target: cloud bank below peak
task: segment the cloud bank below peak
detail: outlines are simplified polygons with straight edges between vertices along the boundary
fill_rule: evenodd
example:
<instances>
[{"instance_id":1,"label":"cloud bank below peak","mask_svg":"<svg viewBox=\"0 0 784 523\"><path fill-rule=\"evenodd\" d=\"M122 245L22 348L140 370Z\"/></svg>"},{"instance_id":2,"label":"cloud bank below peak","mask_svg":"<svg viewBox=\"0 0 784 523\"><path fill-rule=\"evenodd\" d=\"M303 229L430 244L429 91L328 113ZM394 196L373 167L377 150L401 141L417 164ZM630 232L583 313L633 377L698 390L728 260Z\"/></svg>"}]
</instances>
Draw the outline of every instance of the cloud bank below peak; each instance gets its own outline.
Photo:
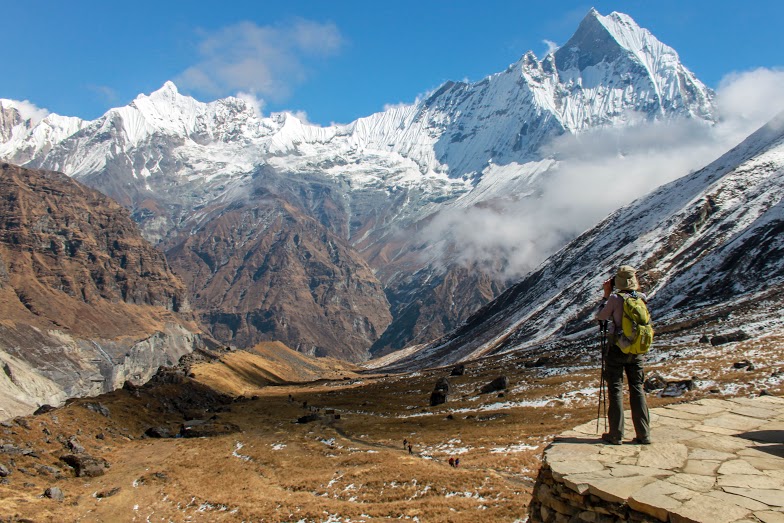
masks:
<instances>
[{"instance_id":1,"label":"cloud bank below peak","mask_svg":"<svg viewBox=\"0 0 784 523\"><path fill-rule=\"evenodd\" d=\"M545 145L542 151L543 155L557 160L540 181L535 198L446 210L438 215L421 233L421 239L441 247L443 259L449 259L450 245L459 246L458 262L469 266L476 263L504 279L518 279L533 269L567 242L593 226L613 211L664 184L705 166L742 141L784 109L784 69L757 69L726 75L716 91L718 122L712 125L690 119L650 122L641 119L633 126L622 128L600 128L575 135L562 135Z\"/></svg>"}]
</instances>

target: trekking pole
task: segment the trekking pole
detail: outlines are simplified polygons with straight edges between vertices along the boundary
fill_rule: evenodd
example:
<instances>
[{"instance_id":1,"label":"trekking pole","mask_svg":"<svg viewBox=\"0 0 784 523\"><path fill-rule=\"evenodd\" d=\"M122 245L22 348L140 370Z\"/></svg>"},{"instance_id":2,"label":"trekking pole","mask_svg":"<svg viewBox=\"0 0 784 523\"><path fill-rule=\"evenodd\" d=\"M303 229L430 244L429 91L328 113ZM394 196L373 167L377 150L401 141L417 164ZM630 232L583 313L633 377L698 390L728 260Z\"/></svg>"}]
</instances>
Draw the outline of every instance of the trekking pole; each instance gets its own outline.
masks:
<instances>
[{"instance_id":1,"label":"trekking pole","mask_svg":"<svg viewBox=\"0 0 784 523\"><path fill-rule=\"evenodd\" d=\"M609 348L607 334L608 326L608 322L604 321L601 326L602 332L602 376L601 387L603 392L602 396L603 398L602 405L603 403L604 425L604 430L606 433L608 429L607 406L607 386L605 378L606 376L606 359Z\"/></svg>"},{"instance_id":2,"label":"trekking pole","mask_svg":"<svg viewBox=\"0 0 784 523\"><path fill-rule=\"evenodd\" d=\"M605 359L607 340L606 336L607 332L607 322L602 320L599 324L600 332L601 368L599 394L599 399L597 407L597 423L596 432L599 433L599 421L602 411L602 407L604 404L605 432L607 428L606 411L605 376Z\"/></svg>"}]
</instances>

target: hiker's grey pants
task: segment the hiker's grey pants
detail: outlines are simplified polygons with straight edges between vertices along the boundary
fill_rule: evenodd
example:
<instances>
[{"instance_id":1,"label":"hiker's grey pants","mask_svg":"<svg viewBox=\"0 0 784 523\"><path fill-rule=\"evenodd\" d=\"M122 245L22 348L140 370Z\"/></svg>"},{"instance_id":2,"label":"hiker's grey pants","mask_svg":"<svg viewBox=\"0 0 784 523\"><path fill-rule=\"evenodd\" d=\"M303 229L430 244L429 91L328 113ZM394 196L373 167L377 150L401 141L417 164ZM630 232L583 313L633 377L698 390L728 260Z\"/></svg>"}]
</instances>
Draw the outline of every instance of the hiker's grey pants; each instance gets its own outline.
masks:
<instances>
[{"instance_id":1,"label":"hiker's grey pants","mask_svg":"<svg viewBox=\"0 0 784 523\"><path fill-rule=\"evenodd\" d=\"M612 438L623 438L624 434L623 399L623 376L625 371L629 384L630 403L632 418L637 438L645 440L650 438L650 428L649 415L643 386L644 378L643 363L644 355L637 355L625 354L615 345L609 347L606 363L605 377L608 387L609 406L608 413L609 433Z\"/></svg>"}]
</instances>

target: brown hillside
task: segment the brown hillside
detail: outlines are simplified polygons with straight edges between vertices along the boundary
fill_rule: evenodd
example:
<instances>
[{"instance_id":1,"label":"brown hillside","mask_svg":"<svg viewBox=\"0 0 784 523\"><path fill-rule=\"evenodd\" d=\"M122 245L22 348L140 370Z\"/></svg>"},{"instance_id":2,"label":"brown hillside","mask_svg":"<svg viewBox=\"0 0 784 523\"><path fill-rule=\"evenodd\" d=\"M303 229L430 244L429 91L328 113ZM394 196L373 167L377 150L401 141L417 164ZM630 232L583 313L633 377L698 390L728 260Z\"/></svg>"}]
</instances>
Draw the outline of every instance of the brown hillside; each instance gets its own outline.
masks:
<instances>
[{"instance_id":1,"label":"brown hillside","mask_svg":"<svg viewBox=\"0 0 784 523\"><path fill-rule=\"evenodd\" d=\"M365 262L340 238L296 207L268 194L258 194L248 201L203 211L209 216L192 223L167 251L171 263L186 281L194 307L203 323L217 339L243 347L250 347L261 341L279 340L300 352L318 356L332 356L351 361L361 361L369 358L368 348L380 335L391 320L388 303L381 285Z\"/></svg>"},{"instance_id":2,"label":"brown hillside","mask_svg":"<svg viewBox=\"0 0 784 523\"><path fill-rule=\"evenodd\" d=\"M323 379L332 379L355 378L357 369L350 364L329 358L312 358L292 350L279 342L260 343L248 351L234 351L215 361L199 363L191 367L191 376L197 382L213 390L234 396L246 395L268 385L276 385L311 382Z\"/></svg>"},{"instance_id":3,"label":"brown hillside","mask_svg":"<svg viewBox=\"0 0 784 523\"><path fill-rule=\"evenodd\" d=\"M97 336L108 338L130 334L135 331L153 331L162 319L171 320L169 312L188 311L184 285L171 271L163 255L142 238L126 210L107 197L72 180L63 174L47 171L35 171L3 163L0 179L0 310L4 319L45 328L58 328L77 336Z\"/></svg>"},{"instance_id":4,"label":"brown hillside","mask_svg":"<svg viewBox=\"0 0 784 523\"><path fill-rule=\"evenodd\" d=\"M112 200L56 172L30 170L5 163L0 168L0 368L0 419L32 412L41 404L57 405L69 397L99 394L121 386L125 381L144 382L162 365L170 365L203 343L188 306L183 283L172 273L163 255L143 239L127 211Z\"/></svg>"}]
</instances>

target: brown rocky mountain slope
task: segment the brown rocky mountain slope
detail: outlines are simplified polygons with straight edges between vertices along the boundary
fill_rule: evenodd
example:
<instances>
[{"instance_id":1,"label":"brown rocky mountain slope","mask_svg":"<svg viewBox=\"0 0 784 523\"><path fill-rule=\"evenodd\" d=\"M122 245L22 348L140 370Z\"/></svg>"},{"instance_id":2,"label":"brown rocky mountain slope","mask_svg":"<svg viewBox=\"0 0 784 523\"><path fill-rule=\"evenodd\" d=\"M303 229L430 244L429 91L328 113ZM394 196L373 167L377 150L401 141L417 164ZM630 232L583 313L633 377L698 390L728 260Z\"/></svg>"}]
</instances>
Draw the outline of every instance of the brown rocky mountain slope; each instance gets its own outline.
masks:
<instances>
[{"instance_id":1,"label":"brown rocky mountain slope","mask_svg":"<svg viewBox=\"0 0 784 523\"><path fill-rule=\"evenodd\" d=\"M214 337L246 348L262 341L279 340L305 354L320 356L333 356L352 361L363 361L369 358L368 349L391 321L388 303L381 285L365 262L340 238L300 208L265 190L257 189L248 200L206 208L182 227L183 233L173 240L166 252L174 268L185 280L195 309L201 321Z\"/></svg>"},{"instance_id":2,"label":"brown rocky mountain slope","mask_svg":"<svg viewBox=\"0 0 784 523\"><path fill-rule=\"evenodd\" d=\"M5 372L0 374L0 417L29 411L42 403L57 403L71 396L104 392L120 386L126 379L147 380L161 364L174 361L201 343L187 303L184 285L172 272L163 255L142 238L127 211L111 199L58 173L31 170L4 163L0 169L0 359Z\"/></svg>"}]
</instances>

